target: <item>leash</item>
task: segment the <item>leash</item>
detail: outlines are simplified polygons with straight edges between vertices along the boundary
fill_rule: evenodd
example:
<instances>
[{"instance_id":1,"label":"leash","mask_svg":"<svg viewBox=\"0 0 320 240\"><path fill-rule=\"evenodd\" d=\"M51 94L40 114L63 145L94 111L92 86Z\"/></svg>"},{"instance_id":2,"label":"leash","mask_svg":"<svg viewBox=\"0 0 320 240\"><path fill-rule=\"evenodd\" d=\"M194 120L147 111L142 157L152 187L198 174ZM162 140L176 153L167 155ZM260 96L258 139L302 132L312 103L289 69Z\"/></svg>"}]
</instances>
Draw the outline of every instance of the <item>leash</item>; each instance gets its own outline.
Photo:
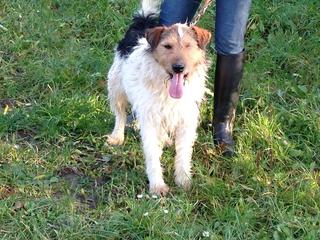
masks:
<instances>
[{"instance_id":1,"label":"leash","mask_svg":"<svg viewBox=\"0 0 320 240\"><path fill-rule=\"evenodd\" d=\"M196 25L201 18L205 13L208 8L213 2L213 0L206 0L203 5L198 12L196 16L195 16L190 24L190 26L192 26Z\"/></svg>"}]
</instances>

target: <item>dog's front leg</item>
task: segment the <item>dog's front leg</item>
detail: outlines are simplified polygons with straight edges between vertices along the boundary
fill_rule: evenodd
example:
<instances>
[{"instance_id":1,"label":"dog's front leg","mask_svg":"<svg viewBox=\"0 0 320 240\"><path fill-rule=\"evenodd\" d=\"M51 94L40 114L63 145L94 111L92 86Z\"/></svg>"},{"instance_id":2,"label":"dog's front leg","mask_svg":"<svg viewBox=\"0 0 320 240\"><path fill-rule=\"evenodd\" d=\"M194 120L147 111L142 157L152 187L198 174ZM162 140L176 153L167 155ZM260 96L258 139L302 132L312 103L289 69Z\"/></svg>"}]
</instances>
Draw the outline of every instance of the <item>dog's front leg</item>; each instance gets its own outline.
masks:
<instances>
[{"instance_id":1,"label":"dog's front leg","mask_svg":"<svg viewBox=\"0 0 320 240\"><path fill-rule=\"evenodd\" d=\"M165 183L163 179L162 170L160 160L162 153L162 148L161 144L157 130L153 124L144 122L145 123L141 123L141 134L146 164L146 172L148 177L149 183L149 191L154 194L161 195L165 195L169 190L168 186Z\"/></svg>"},{"instance_id":2,"label":"dog's front leg","mask_svg":"<svg viewBox=\"0 0 320 240\"><path fill-rule=\"evenodd\" d=\"M177 129L176 134L175 146L176 150L175 165L175 181L177 185L182 186L186 190L190 188L191 182L191 166L192 168L191 161L192 153L193 149L193 145L196 137L196 124L192 124L187 126L182 126Z\"/></svg>"}]
</instances>

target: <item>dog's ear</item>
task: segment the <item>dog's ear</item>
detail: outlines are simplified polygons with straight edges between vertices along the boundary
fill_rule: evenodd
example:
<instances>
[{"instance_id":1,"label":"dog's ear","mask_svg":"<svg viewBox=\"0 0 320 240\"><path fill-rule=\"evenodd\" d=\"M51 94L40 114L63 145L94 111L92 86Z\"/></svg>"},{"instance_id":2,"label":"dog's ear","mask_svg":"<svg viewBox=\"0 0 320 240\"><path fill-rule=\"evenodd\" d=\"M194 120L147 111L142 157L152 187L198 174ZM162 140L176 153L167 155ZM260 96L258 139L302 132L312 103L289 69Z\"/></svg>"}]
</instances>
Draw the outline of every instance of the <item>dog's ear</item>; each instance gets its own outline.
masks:
<instances>
[{"instance_id":1,"label":"dog's ear","mask_svg":"<svg viewBox=\"0 0 320 240\"><path fill-rule=\"evenodd\" d=\"M148 28L145 34L145 36L147 40L151 47L151 50L154 50L157 46L160 40L161 35L164 30L164 27L162 26L161 26L153 28L149 29Z\"/></svg>"},{"instance_id":2,"label":"dog's ear","mask_svg":"<svg viewBox=\"0 0 320 240\"><path fill-rule=\"evenodd\" d=\"M211 34L210 32L206 30L196 26L192 26L192 30L194 31L196 35L196 39L198 43L199 48L204 49L205 49L209 42L210 42L211 38Z\"/></svg>"}]
</instances>

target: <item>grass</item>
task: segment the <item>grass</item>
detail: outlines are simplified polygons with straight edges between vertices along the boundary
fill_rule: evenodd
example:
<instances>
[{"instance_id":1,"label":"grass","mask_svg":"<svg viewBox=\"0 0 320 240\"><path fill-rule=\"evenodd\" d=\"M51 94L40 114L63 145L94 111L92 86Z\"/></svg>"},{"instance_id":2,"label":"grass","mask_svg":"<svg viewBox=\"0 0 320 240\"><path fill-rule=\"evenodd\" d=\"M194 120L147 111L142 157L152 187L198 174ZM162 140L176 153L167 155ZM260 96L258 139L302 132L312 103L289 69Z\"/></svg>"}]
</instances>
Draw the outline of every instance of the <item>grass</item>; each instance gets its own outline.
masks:
<instances>
[{"instance_id":1,"label":"grass","mask_svg":"<svg viewBox=\"0 0 320 240\"><path fill-rule=\"evenodd\" d=\"M235 129L238 155L229 159L222 158L213 148L210 130L210 121L213 101L210 95L202 107L202 120L194 152L194 168L193 188L187 193L174 186L173 179L173 151L170 147L164 152L163 162L166 166L166 180L172 188L172 194L166 198L154 199L148 195L146 178L142 153L137 132L129 129L124 147L108 147L104 145L106 136L112 129L114 119L108 107L105 89L105 75L112 62L114 46L126 29L138 1L83 1L49 0L34 1L14 0L10 1L0 0L0 206L0 239L276 239L320 239L320 162L319 158L320 152L320 17L317 0L287 1L282 0L266 1L261 0L253 1L246 41L247 57ZM212 30L214 12L212 8L199 24ZM212 88L213 66L208 85ZM213 59L214 51L211 46L210 51Z\"/></svg>"}]
</instances>

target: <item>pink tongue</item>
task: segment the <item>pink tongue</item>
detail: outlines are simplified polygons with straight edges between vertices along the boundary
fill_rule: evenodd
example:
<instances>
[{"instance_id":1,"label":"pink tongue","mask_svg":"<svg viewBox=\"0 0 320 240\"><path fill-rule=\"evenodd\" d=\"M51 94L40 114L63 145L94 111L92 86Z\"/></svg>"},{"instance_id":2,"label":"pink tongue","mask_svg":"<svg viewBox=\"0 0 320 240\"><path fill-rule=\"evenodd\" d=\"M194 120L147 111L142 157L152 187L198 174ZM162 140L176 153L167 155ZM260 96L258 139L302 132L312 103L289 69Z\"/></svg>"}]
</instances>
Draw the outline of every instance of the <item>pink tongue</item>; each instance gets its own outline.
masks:
<instances>
[{"instance_id":1,"label":"pink tongue","mask_svg":"<svg viewBox=\"0 0 320 240\"><path fill-rule=\"evenodd\" d=\"M174 98L178 99L182 97L183 93L183 81L184 83L183 74L181 73L177 74L174 74L171 80L170 85L169 92L171 97Z\"/></svg>"}]
</instances>

